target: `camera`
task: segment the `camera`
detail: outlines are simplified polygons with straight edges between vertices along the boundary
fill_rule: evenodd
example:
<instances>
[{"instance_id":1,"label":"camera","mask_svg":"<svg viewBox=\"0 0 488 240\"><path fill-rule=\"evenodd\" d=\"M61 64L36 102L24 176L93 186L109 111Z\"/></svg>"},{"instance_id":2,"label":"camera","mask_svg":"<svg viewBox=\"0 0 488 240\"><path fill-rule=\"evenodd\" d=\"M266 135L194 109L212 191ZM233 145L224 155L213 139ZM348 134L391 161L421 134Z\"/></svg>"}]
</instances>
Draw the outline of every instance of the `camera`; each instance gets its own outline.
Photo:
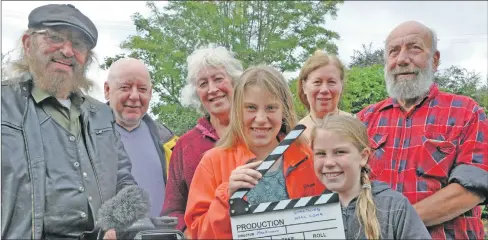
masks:
<instances>
[{"instance_id":1,"label":"camera","mask_svg":"<svg viewBox=\"0 0 488 240\"><path fill-rule=\"evenodd\" d=\"M175 229L177 222L177 217L170 217L164 216L162 217L158 217L146 218L139 220L132 225L128 228L121 234L124 239L149 240L157 239L164 240L176 240L185 239L183 233Z\"/></svg>"},{"instance_id":2,"label":"camera","mask_svg":"<svg viewBox=\"0 0 488 240\"><path fill-rule=\"evenodd\" d=\"M184 239L183 235L178 233L165 232L157 231L142 231L144 232L140 232L133 238L136 240L179 240Z\"/></svg>"}]
</instances>

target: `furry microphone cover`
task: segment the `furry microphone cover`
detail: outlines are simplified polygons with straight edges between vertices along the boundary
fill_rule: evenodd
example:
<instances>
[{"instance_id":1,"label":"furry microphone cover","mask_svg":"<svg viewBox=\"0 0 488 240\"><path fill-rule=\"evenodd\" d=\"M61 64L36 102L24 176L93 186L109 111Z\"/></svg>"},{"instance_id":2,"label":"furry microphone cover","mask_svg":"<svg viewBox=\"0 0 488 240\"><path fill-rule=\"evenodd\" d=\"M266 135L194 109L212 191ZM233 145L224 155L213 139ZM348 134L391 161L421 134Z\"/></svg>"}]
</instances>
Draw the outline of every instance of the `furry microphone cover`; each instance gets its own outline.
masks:
<instances>
[{"instance_id":1,"label":"furry microphone cover","mask_svg":"<svg viewBox=\"0 0 488 240\"><path fill-rule=\"evenodd\" d=\"M122 231L130 226L136 221L145 217L149 211L150 208L149 197L147 192L141 188L135 185L125 187L121 190L113 197L104 203L100 208L98 212L98 226L103 230L115 229L117 231Z\"/></svg>"}]
</instances>

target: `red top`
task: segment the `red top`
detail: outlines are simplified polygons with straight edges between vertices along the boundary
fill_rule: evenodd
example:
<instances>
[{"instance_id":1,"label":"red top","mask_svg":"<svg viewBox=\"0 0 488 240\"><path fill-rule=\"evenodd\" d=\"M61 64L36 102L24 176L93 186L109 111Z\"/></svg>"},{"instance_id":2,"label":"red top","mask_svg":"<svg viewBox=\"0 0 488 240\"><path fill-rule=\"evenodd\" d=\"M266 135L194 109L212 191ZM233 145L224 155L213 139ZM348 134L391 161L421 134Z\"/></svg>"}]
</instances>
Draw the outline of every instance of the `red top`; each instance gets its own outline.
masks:
<instances>
[{"instance_id":1,"label":"red top","mask_svg":"<svg viewBox=\"0 0 488 240\"><path fill-rule=\"evenodd\" d=\"M206 117L202 117L198 121L197 125L192 129L179 138L173 150L169 166L168 180L167 180L165 200L161 216L172 216L178 218L178 223L176 228L181 231L185 231L186 225L184 219L184 215L186 207L189 190L195 170L199 163L204 153L208 150L214 147L214 145L219 138L214 128Z\"/></svg>"},{"instance_id":2,"label":"red top","mask_svg":"<svg viewBox=\"0 0 488 240\"><path fill-rule=\"evenodd\" d=\"M358 113L358 118L367 125L370 144L374 151L369 162L372 168L371 178L388 183L391 188L402 193L414 204L433 194L450 183L455 182L486 195L488 187L488 128L488 120L482 108L471 98L438 91L438 86L434 84L431 88L429 94L408 113L404 112L396 100L389 98L380 102L367 107ZM481 210L479 206L458 217L442 224L427 228L434 239L483 239L483 226L481 220Z\"/></svg>"}]
</instances>

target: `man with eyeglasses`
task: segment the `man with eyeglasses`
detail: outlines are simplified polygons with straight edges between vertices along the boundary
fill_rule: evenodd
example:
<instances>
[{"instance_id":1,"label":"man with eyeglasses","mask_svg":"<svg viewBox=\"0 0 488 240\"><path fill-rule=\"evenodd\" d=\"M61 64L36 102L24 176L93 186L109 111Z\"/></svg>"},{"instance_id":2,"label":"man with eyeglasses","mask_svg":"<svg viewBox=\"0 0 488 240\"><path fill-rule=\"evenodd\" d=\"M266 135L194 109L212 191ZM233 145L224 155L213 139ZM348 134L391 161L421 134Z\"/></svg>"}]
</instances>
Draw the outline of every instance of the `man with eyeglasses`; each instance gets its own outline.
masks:
<instances>
[{"instance_id":1,"label":"man with eyeglasses","mask_svg":"<svg viewBox=\"0 0 488 240\"><path fill-rule=\"evenodd\" d=\"M13 63L13 68L19 72L19 77L2 82L1 107L2 112L1 149L2 162L1 183L2 191L1 206L1 238L16 239L63 238L93 238L97 231L97 213L101 205L125 187L135 184L131 172L131 164L121 142L120 137L114 128L114 117L110 107L84 94L94 84L85 75L94 57L93 50L97 42L98 32L93 22L72 5L51 4L39 7L33 10L29 16L28 30L22 36L22 46L20 59Z\"/></svg>"}]
</instances>

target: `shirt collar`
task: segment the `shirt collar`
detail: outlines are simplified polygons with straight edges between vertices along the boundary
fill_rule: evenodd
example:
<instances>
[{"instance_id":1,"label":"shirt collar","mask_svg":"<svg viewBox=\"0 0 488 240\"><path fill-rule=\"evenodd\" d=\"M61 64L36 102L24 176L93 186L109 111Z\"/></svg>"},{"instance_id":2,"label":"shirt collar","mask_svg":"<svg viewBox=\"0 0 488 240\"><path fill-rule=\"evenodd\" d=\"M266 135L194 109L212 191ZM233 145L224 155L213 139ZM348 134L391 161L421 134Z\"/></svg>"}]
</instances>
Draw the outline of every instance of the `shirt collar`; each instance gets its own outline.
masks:
<instances>
[{"instance_id":1,"label":"shirt collar","mask_svg":"<svg viewBox=\"0 0 488 240\"><path fill-rule=\"evenodd\" d=\"M427 95L423 97L424 98L415 105L417 106L421 105L427 100L425 99L430 100L436 97L439 92L438 85L435 83L434 82L431 86ZM379 107L379 111L381 111L391 107L395 108L396 107L400 108L401 107L397 100L390 97Z\"/></svg>"},{"instance_id":2,"label":"shirt collar","mask_svg":"<svg viewBox=\"0 0 488 240\"><path fill-rule=\"evenodd\" d=\"M33 87L31 93L34 100L37 104L38 104L51 97L54 98L53 96L48 93L44 90L38 87L33 84ZM80 92L73 93L70 95L70 99L74 105L80 107L85 98L82 92L78 91Z\"/></svg>"},{"instance_id":3,"label":"shirt collar","mask_svg":"<svg viewBox=\"0 0 488 240\"><path fill-rule=\"evenodd\" d=\"M42 89L34 85L32 90L31 93L33 98L35 102L39 104L39 103L52 96Z\"/></svg>"},{"instance_id":4,"label":"shirt collar","mask_svg":"<svg viewBox=\"0 0 488 240\"><path fill-rule=\"evenodd\" d=\"M219 136L218 136L216 131L212 125L205 115L199 119L198 120L197 124L195 127L201 134L210 138L215 141L217 141L219 140Z\"/></svg>"}]
</instances>

